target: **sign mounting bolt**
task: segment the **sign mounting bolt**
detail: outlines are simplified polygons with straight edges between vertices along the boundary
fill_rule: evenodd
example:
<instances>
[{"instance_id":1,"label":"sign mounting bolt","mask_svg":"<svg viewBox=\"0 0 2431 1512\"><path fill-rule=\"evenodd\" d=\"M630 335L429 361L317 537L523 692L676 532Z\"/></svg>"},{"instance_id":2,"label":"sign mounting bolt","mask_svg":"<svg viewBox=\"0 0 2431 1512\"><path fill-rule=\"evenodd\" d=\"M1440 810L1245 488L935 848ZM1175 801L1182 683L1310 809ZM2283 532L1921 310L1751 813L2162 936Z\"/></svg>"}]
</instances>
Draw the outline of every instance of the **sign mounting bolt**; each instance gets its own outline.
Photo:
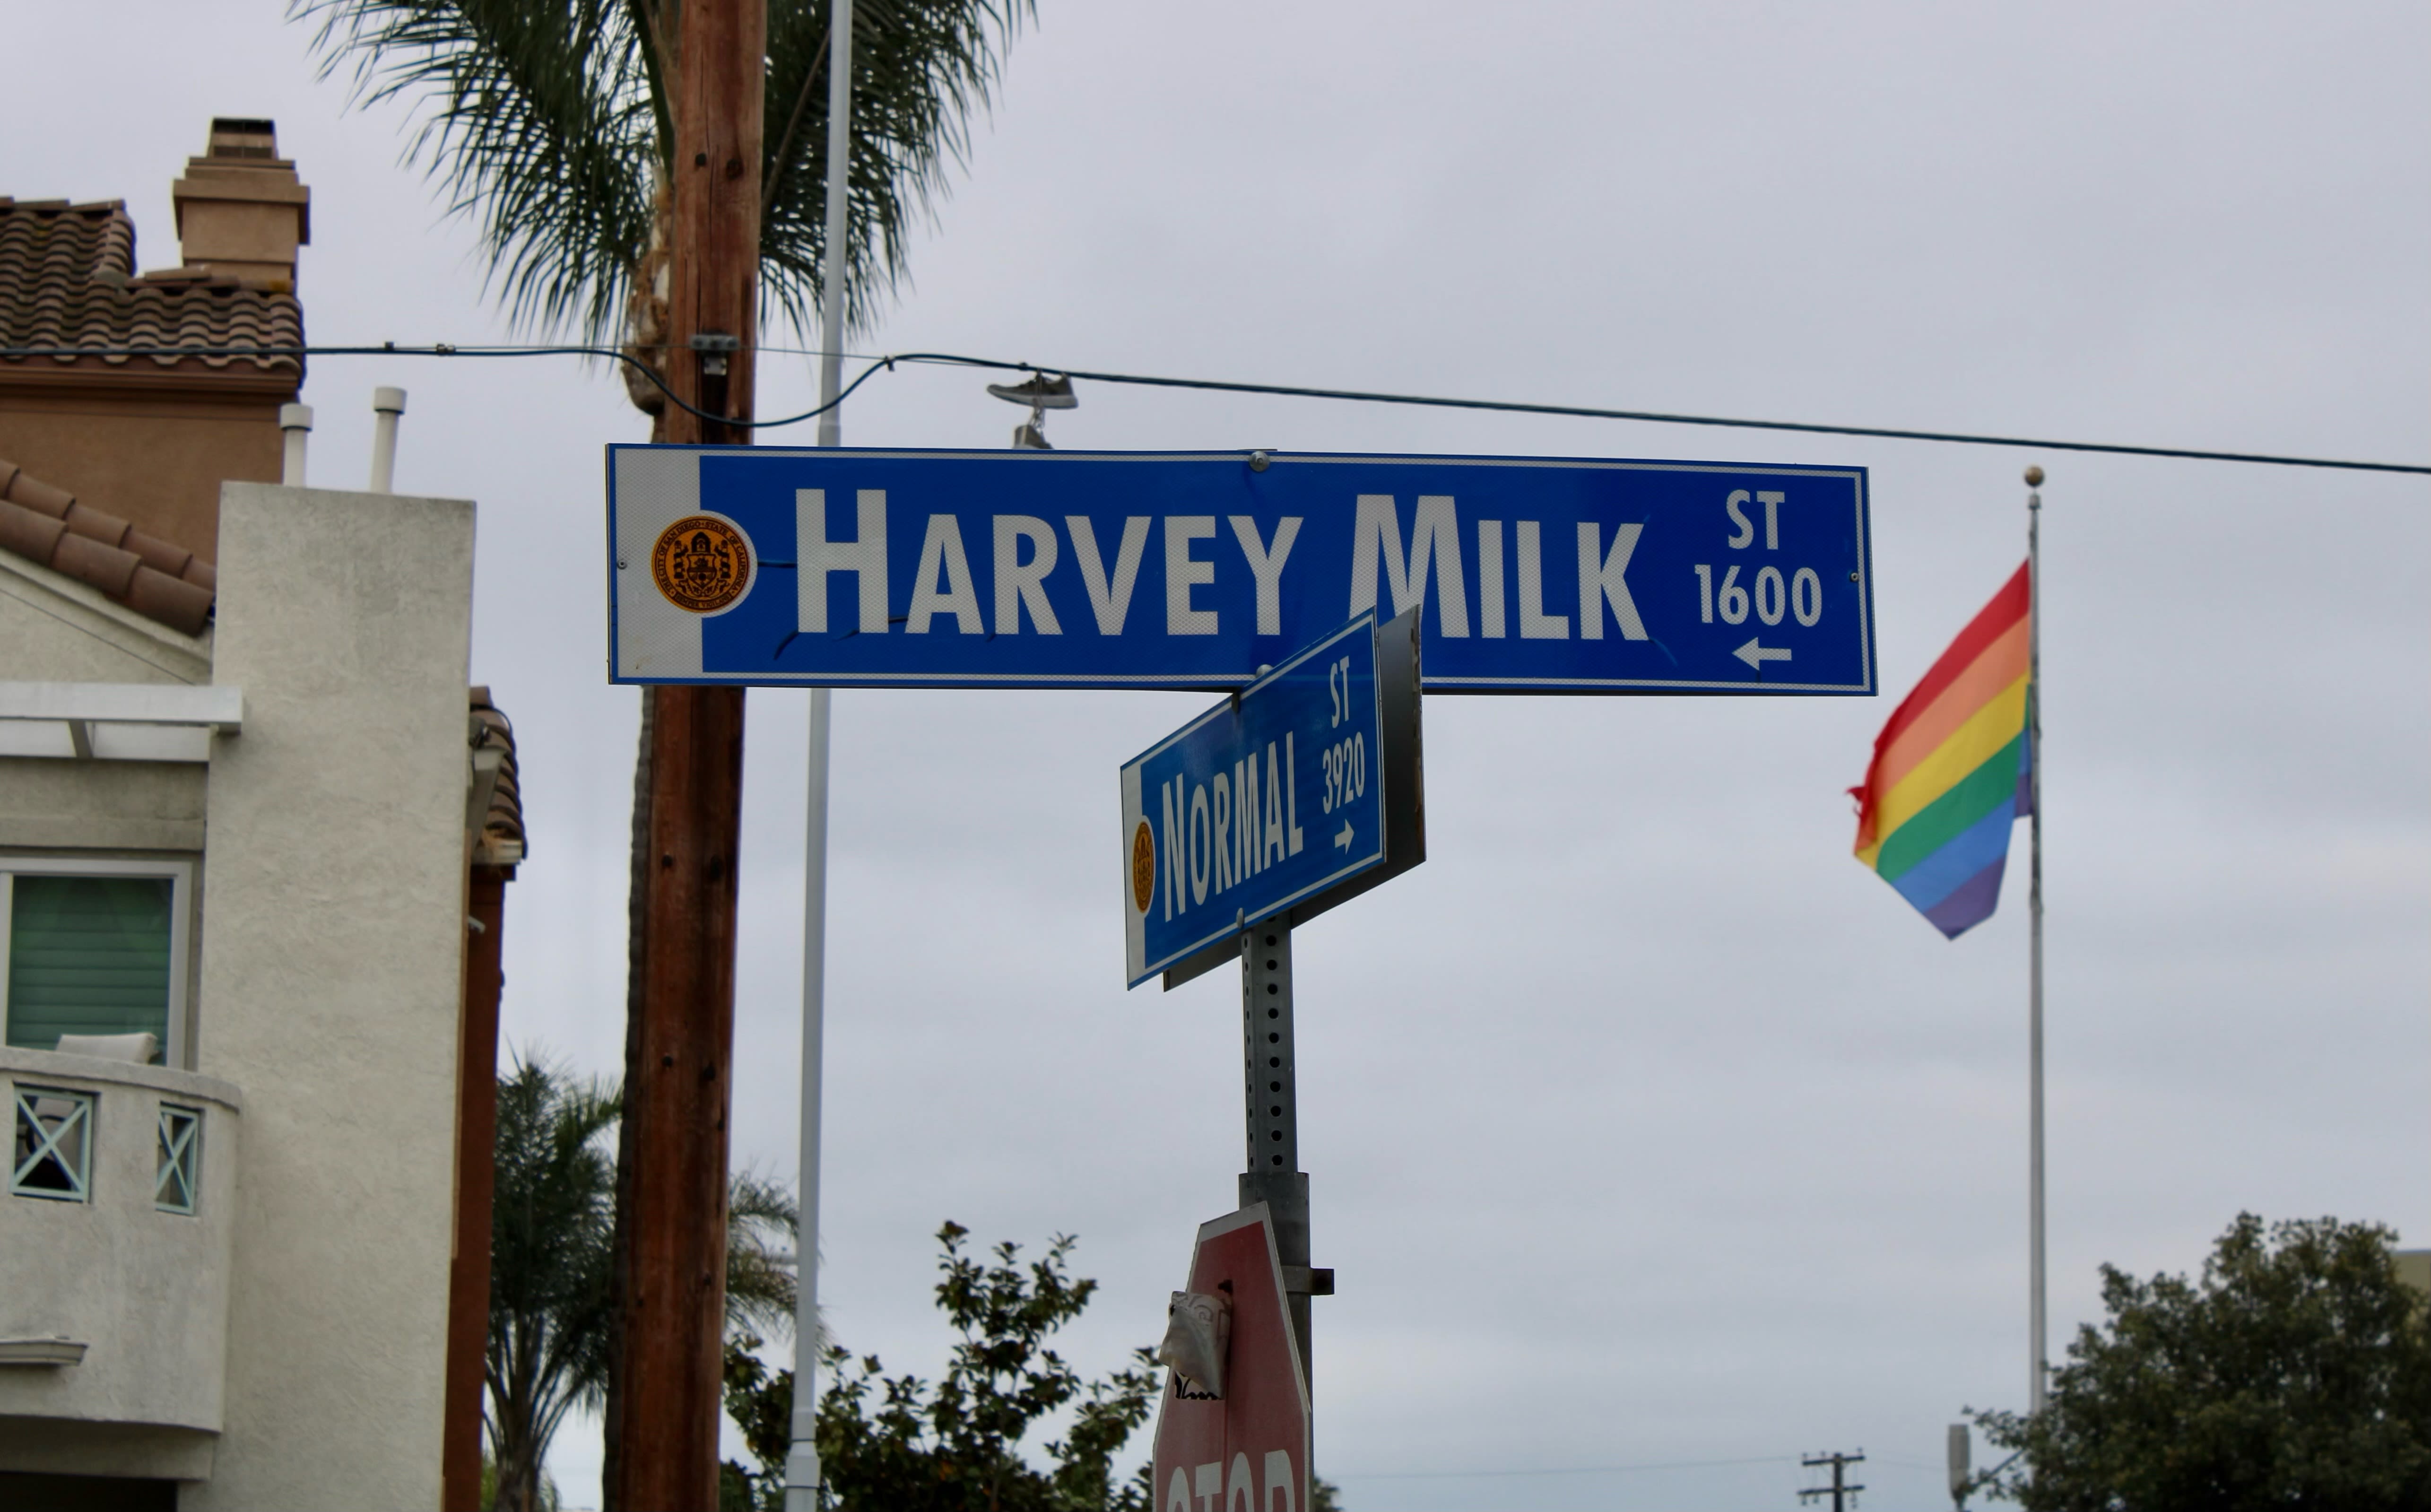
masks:
<instances>
[{"instance_id":1,"label":"sign mounting bolt","mask_svg":"<svg viewBox=\"0 0 2431 1512\"><path fill-rule=\"evenodd\" d=\"M1253 450L1249 457L1249 465L1253 472L1262 472L1267 469L1270 460L1268 453L1263 450Z\"/></svg>"}]
</instances>

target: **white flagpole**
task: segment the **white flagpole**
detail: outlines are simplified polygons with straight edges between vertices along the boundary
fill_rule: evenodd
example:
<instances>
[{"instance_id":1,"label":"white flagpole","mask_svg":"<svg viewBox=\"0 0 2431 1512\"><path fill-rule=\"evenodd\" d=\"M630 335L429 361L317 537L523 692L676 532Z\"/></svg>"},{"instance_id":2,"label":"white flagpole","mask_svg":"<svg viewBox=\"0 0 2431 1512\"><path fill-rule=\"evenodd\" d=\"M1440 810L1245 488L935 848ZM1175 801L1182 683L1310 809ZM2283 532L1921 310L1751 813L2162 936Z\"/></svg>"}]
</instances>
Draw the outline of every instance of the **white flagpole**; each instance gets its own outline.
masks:
<instances>
[{"instance_id":1,"label":"white flagpole","mask_svg":"<svg viewBox=\"0 0 2431 1512\"><path fill-rule=\"evenodd\" d=\"M797 1291L793 1403L785 1480L785 1512L817 1512L821 1473L814 1440L820 1337L817 1299L818 1236L830 756L830 690L811 689L808 747L798 1197L796 1250ZM825 448L841 445L839 401L847 258L852 0L831 0L825 238L822 280L820 398L829 409L819 417L816 443Z\"/></svg>"},{"instance_id":2,"label":"white flagpole","mask_svg":"<svg viewBox=\"0 0 2431 1512\"><path fill-rule=\"evenodd\" d=\"M2027 710L2028 791L2030 805L2030 1257L2031 1414L2039 1415L2045 1406L2048 1371L2047 1346L2043 1024L2042 770L2039 654L2039 487L2045 475L2039 466L2028 466L2024 478L2029 486L2029 691Z\"/></svg>"}]
</instances>

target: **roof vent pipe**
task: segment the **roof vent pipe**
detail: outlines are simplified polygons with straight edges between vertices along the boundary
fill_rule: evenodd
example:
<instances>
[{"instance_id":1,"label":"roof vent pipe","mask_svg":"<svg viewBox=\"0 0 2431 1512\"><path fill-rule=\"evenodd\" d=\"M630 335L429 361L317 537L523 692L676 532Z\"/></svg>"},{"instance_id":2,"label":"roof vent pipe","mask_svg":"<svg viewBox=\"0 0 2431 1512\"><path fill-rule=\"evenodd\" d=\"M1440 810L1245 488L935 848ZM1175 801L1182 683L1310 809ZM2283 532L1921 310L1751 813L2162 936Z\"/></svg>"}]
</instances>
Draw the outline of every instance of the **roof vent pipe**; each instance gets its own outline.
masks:
<instances>
[{"instance_id":1,"label":"roof vent pipe","mask_svg":"<svg viewBox=\"0 0 2431 1512\"><path fill-rule=\"evenodd\" d=\"M399 387L383 386L376 388L373 406L376 417L374 443L368 490L377 494L394 493L394 479L399 418L406 409L406 391Z\"/></svg>"},{"instance_id":2,"label":"roof vent pipe","mask_svg":"<svg viewBox=\"0 0 2431 1512\"><path fill-rule=\"evenodd\" d=\"M279 424L284 436L284 448L281 483L287 487L306 487L307 441L313 423L312 408L297 402L280 406Z\"/></svg>"}]
</instances>

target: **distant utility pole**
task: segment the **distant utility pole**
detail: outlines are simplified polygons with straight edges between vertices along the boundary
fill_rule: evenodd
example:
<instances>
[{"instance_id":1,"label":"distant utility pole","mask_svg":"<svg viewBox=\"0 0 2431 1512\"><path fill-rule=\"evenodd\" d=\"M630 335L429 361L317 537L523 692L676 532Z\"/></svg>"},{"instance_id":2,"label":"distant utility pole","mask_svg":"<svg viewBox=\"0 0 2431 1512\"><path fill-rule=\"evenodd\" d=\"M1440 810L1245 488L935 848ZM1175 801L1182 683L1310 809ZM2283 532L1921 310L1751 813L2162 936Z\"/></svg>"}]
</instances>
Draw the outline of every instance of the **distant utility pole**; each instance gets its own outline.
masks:
<instances>
[{"instance_id":1,"label":"distant utility pole","mask_svg":"<svg viewBox=\"0 0 2431 1512\"><path fill-rule=\"evenodd\" d=\"M619 1228L606 1506L625 1512L715 1512L718 1487L737 876L745 701L741 687L664 685L647 688L646 818L636 840L638 1009L629 1026L624 1117L631 1155ZM666 377L675 398L731 421L753 416L766 0L687 0L673 29L672 240ZM702 419L670 403L662 439L673 444L748 444L748 427Z\"/></svg>"},{"instance_id":2,"label":"distant utility pole","mask_svg":"<svg viewBox=\"0 0 2431 1512\"><path fill-rule=\"evenodd\" d=\"M1844 1512L1844 1508L1854 1508L1856 1494L1867 1488L1861 1484L1845 1484L1846 1468L1864 1462L1866 1455L1860 1451L1854 1453L1833 1453L1804 1457L1802 1462L1802 1467L1815 1468L1829 1465L1833 1473L1831 1486L1804 1488L1798 1493L1802 1504L1829 1495L1834 1512Z\"/></svg>"}]
</instances>

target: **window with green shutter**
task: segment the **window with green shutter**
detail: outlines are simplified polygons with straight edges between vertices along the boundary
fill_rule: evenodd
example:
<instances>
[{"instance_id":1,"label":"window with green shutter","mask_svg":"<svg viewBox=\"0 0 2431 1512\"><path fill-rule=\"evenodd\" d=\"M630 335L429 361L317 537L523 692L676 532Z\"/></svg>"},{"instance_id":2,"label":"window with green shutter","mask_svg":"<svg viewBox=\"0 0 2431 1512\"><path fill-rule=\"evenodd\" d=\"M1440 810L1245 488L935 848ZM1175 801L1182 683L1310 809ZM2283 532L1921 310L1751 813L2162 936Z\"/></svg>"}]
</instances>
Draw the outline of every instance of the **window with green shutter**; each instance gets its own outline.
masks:
<instances>
[{"instance_id":1,"label":"window with green shutter","mask_svg":"<svg viewBox=\"0 0 2431 1512\"><path fill-rule=\"evenodd\" d=\"M53 873L32 869L41 863L20 859L0 876L0 903L5 903L6 970L0 1003L5 1005L7 1043L13 1047L52 1050L62 1034L153 1033L165 1052L172 1045L177 989L179 877L88 866Z\"/></svg>"}]
</instances>

